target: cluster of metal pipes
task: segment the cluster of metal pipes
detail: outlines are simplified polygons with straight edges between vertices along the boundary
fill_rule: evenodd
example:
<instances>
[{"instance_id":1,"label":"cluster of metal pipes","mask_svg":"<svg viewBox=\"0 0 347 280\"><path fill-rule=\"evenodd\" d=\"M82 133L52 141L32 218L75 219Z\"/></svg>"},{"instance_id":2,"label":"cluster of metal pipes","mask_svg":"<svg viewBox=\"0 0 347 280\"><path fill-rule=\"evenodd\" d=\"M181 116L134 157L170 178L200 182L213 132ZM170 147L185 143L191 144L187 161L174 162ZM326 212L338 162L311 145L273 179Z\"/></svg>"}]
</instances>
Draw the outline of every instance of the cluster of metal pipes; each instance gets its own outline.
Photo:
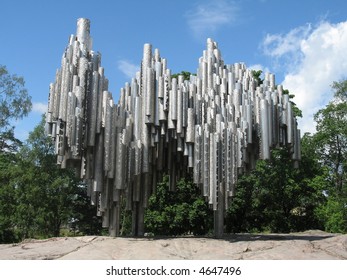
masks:
<instances>
[{"instance_id":1,"label":"cluster of metal pipes","mask_svg":"<svg viewBox=\"0 0 347 280\"><path fill-rule=\"evenodd\" d=\"M263 83L259 84L252 71L241 63L225 64L216 43L210 39L207 40L207 48L200 59L196 75L191 75L188 81L181 75L173 78L165 60L156 48L153 53L151 44L145 44L141 68L134 78L121 89L119 102L114 104L101 63L101 55L91 50L90 21L82 18L77 20L77 34L70 37L69 43L63 55L61 69L57 70L55 82L50 85L50 90L47 117L48 133L55 141L58 164L63 168L74 167L79 175L87 183L92 202L97 206L98 215L103 216L103 226L109 228L111 236L119 235L121 205L133 213L132 231L134 235L144 235L144 213L149 197L164 174L170 174L170 190L174 191L177 179L190 174L215 213L215 236L223 235L224 214L235 191L235 185L240 174L253 168L258 159L269 159L271 147L286 146L290 148L294 162L300 160L300 136L288 94L283 94L282 85L276 86L274 74L266 74Z\"/></svg>"}]
</instances>

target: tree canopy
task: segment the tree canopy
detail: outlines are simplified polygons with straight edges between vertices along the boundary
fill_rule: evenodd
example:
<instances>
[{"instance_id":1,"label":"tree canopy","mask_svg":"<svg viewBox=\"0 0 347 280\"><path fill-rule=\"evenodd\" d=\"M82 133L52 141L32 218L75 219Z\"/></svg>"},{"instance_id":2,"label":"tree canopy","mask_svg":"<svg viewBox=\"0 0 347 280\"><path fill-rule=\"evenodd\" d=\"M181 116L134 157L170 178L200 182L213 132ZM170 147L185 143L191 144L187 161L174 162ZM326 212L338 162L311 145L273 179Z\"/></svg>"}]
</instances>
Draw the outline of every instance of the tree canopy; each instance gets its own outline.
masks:
<instances>
[{"instance_id":1,"label":"tree canopy","mask_svg":"<svg viewBox=\"0 0 347 280\"><path fill-rule=\"evenodd\" d=\"M96 209L91 205L86 193L85 187L75 177L74 170L61 169L57 166L52 143L45 133L44 126L45 120L43 117L41 122L29 135L28 139L17 153L0 153L0 242L11 242L18 241L28 238L44 238L61 235L61 227L67 227L71 224L80 231L86 234L99 234L101 229L100 219L96 217Z\"/></svg>"},{"instance_id":2,"label":"tree canopy","mask_svg":"<svg viewBox=\"0 0 347 280\"><path fill-rule=\"evenodd\" d=\"M146 210L145 217L145 225L147 231L157 235L178 235L191 233L195 235L200 235L208 233L212 226L212 213L207 204L200 193L200 189L188 179L181 179L177 184L175 192L169 190L169 177L166 175L161 183L158 184L155 193L150 197L148 209Z\"/></svg>"},{"instance_id":3,"label":"tree canopy","mask_svg":"<svg viewBox=\"0 0 347 280\"><path fill-rule=\"evenodd\" d=\"M177 79L179 75L183 76L184 81L185 80L189 80L191 75L196 75L194 74L193 74L187 71L182 71L179 73L173 74L172 73L171 78L175 78Z\"/></svg>"},{"instance_id":4,"label":"tree canopy","mask_svg":"<svg viewBox=\"0 0 347 280\"><path fill-rule=\"evenodd\" d=\"M16 146L19 142L14 136L14 127L12 122L16 120L21 119L29 113L32 107L31 99L25 86L25 82L23 77L18 76L14 74L10 74L5 66L0 65L0 152L7 150L12 151Z\"/></svg>"},{"instance_id":5,"label":"tree canopy","mask_svg":"<svg viewBox=\"0 0 347 280\"><path fill-rule=\"evenodd\" d=\"M314 117L317 124L317 132L312 136L313 144L315 148L315 153L322 168L327 169L324 192L326 196L326 203L321 205L317 211L320 215L321 220L325 223L325 230L336 232L347 232L347 102L347 79L339 82L334 82L332 87L335 91L333 100L324 108L318 111Z\"/></svg>"}]
</instances>

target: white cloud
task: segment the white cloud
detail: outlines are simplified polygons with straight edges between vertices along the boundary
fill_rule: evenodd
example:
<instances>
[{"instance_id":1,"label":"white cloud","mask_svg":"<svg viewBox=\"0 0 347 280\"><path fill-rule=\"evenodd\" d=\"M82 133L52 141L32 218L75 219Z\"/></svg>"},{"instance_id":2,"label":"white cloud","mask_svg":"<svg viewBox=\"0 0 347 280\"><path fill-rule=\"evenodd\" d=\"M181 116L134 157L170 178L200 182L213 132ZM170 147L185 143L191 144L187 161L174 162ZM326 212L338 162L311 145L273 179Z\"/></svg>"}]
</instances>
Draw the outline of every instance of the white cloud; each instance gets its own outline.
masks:
<instances>
[{"instance_id":1,"label":"white cloud","mask_svg":"<svg viewBox=\"0 0 347 280\"><path fill-rule=\"evenodd\" d=\"M39 102L33 102L32 107L32 111L38 113L42 114L46 113L47 109L47 104Z\"/></svg>"},{"instance_id":2,"label":"white cloud","mask_svg":"<svg viewBox=\"0 0 347 280\"><path fill-rule=\"evenodd\" d=\"M311 25L307 23L307 25L295 28L286 34L267 34L265 38L263 43L264 49L265 54L274 57L279 57L291 53L295 52L299 49L302 42L309 34L312 29Z\"/></svg>"},{"instance_id":3,"label":"white cloud","mask_svg":"<svg viewBox=\"0 0 347 280\"><path fill-rule=\"evenodd\" d=\"M286 34L267 34L263 42L263 50L264 54L268 55L273 59L275 71L284 67L285 67L287 71L295 71L296 66L300 63L303 58L303 54L301 51L301 45L303 42L309 35L312 30L312 26L310 24L306 24L306 25L295 28L290 31Z\"/></svg>"},{"instance_id":4,"label":"white cloud","mask_svg":"<svg viewBox=\"0 0 347 280\"><path fill-rule=\"evenodd\" d=\"M118 63L118 68L121 72L125 74L125 76L126 76L131 79L131 78L135 77L137 71L138 72L140 69L141 68L137 65L133 64L126 60L119 60Z\"/></svg>"},{"instance_id":5,"label":"white cloud","mask_svg":"<svg viewBox=\"0 0 347 280\"><path fill-rule=\"evenodd\" d=\"M307 25L293 29L288 34L280 35L267 35L264 41L264 50L266 54L279 60L284 59L284 69L286 73L282 85L295 95L294 101L303 112L303 118L299 120L299 126L303 132L315 132L315 125L313 116L318 110L326 105L333 97L332 91L330 87L332 83L346 77L347 71L347 21L335 24L327 22L322 22L318 25L314 27Z\"/></svg>"},{"instance_id":6,"label":"white cloud","mask_svg":"<svg viewBox=\"0 0 347 280\"><path fill-rule=\"evenodd\" d=\"M215 0L199 4L192 10L186 14L187 22L190 28L197 37L207 32L213 32L222 26L230 24L236 21L238 9L236 5L233 1L221 0Z\"/></svg>"}]
</instances>

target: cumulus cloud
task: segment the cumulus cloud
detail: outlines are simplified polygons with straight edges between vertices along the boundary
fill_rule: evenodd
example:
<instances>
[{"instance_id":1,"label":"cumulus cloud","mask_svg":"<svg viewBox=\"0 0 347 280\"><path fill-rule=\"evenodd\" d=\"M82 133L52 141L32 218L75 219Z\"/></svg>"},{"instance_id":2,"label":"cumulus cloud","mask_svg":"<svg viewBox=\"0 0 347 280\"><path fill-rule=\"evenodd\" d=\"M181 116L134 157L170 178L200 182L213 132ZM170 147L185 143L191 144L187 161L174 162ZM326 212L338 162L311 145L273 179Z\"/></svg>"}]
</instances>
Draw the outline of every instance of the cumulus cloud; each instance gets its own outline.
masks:
<instances>
[{"instance_id":1,"label":"cumulus cloud","mask_svg":"<svg viewBox=\"0 0 347 280\"><path fill-rule=\"evenodd\" d=\"M333 95L331 88L332 83L346 77L347 69L347 58L346 54L347 38L347 21L335 24L327 22L322 22L314 27L307 25L296 28L285 34L267 35L263 43L265 53L270 56L279 60L284 59L284 66L286 74L282 83L285 88L289 89L290 93L295 95L294 101L303 112L303 117L299 122L299 126L303 132L315 132L315 125L313 116L319 109L323 107L332 99Z\"/></svg>"},{"instance_id":2,"label":"cumulus cloud","mask_svg":"<svg viewBox=\"0 0 347 280\"><path fill-rule=\"evenodd\" d=\"M235 22L237 18L238 9L236 5L233 1L221 0L217 0L201 3L200 3L194 7L194 9L187 12L186 17L188 25L195 35L198 36L202 35L207 32L213 32L222 26L230 24Z\"/></svg>"},{"instance_id":3,"label":"cumulus cloud","mask_svg":"<svg viewBox=\"0 0 347 280\"><path fill-rule=\"evenodd\" d=\"M310 33L312 29L311 24L306 24L308 25L301 26L293 29L286 34L267 34L265 38L263 43L264 49L265 54L274 57L278 57L282 56L286 54L295 52L299 49L302 42Z\"/></svg>"},{"instance_id":4,"label":"cumulus cloud","mask_svg":"<svg viewBox=\"0 0 347 280\"><path fill-rule=\"evenodd\" d=\"M123 73L124 73L126 77L130 79L134 77L135 77L136 71L137 73L140 69L141 68L137 65L133 64L130 62L126 60L119 60L118 63L118 69Z\"/></svg>"},{"instance_id":5,"label":"cumulus cloud","mask_svg":"<svg viewBox=\"0 0 347 280\"><path fill-rule=\"evenodd\" d=\"M46 113L47 109L47 104L39 102L33 102L32 107L32 111L38 113L42 114Z\"/></svg>"}]
</instances>

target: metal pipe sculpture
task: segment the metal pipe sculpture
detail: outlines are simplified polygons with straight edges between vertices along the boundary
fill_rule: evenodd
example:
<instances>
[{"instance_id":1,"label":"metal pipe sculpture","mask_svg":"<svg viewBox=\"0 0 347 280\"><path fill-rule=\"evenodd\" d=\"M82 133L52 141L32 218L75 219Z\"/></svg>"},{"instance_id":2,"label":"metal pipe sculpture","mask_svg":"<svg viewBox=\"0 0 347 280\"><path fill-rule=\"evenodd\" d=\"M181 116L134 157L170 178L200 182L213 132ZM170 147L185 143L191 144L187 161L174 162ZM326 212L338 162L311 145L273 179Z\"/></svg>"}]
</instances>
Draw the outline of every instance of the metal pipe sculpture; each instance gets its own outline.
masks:
<instances>
[{"instance_id":1,"label":"metal pipe sculpture","mask_svg":"<svg viewBox=\"0 0 347 280\"><path fill-rule=\"evenodd\" d=\"M111 235L115 236L119 234L121 201L125 201L125 207L133 213L132 231L134 235L144 235L144 213L149 197L164 173L168 173L170 177L169 189L174 192L177 178L191 174L214 211L215 215L215 236L222 236L224 214L235 191L235 185L240 174L255 167L257 159L269 159L271 147L286 146L291 147L293 161L300 161L300 135L288 95L283 93L281 85L275 86L275 75L266 73L263 84L259 84L250 70L243 63L225 64L216 43L210 39L207 40L207 48L200 59L196 77L192 74L189 80L184 80L183 76L172 78L165 59L161 57L157 48L153 53L151 44L144 45L141 69L131 81L120 90L120 99L116 105L108 88L108 81L101 66L101 55L92 50L89 19L77 20L77 36L72 35L63 56L61 69L57 71L55 82L50 85L49 103L47 115L48 133L55 142L57 161L62 168L74 167L87 184L92 203L96 205L98 214L103 217L103 226L109 228Z\"/></svg>"}]
</instances>

